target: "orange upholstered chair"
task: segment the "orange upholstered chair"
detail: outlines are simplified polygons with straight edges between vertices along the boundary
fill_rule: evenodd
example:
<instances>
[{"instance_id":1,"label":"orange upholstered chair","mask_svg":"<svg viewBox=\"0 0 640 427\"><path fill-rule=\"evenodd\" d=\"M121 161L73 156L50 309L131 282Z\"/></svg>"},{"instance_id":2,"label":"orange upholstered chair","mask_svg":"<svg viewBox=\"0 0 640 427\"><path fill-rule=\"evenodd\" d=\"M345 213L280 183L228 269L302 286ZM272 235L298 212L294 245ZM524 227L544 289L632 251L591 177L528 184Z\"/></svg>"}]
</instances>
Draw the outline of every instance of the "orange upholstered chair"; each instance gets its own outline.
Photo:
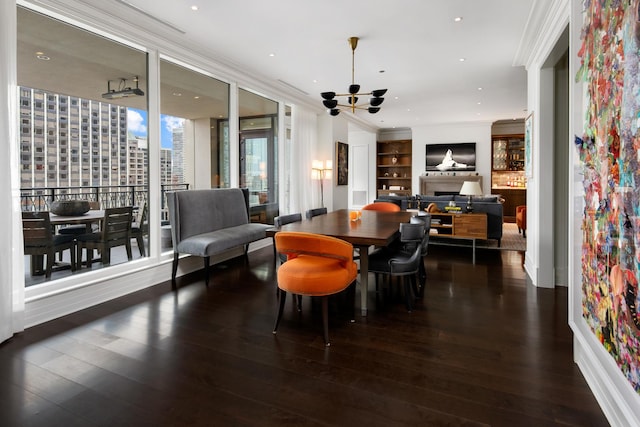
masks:
<instances>
[{"instance_id":1,"label":"orange upholstered chair","mask_svg":"<svg viewBox=\"0 0 640 427\"><path fill-rule=\"evenodd\" d=\"M362 207L362 210L372 210L390 212L397 212L401 210L401 209L397 204L389 202L375 202L366 205Z\"/></svg>"},{"instance_id":2,"label":"orange upholstered chair","mask_svg":"<svg viewBox=\"0 0 640 427\"><path fill-rule=\"evenodd\" d=\"M522 232L523 237L526 237L527 219L527 209L526 205L521 205L516 207L516 225L517 223L519 233Z\"/></svg>"},{"instance_id":3,"label":"orange upholstered chair","mask_svg":"<svg viewBox=\"0 0 640 427\"><path fill-rule=\"evenodd\" d=\"M327 236L301 232L282 232L276 233L275 238L276 249L279 253L288 255L287 262L281 265L277 272L277 277L279 292L279 309L273 332L275 334L282 316L287 293L306 296L321 297L322 303L322 311L325 345L330 346L328 334L328 297L347 289L355 281L357 273L357 266L353 260L353 248L351 244L339 239ZM355 292L352 287L350 302L352 307L355 299Z\"/></svg>"}]
</instances>

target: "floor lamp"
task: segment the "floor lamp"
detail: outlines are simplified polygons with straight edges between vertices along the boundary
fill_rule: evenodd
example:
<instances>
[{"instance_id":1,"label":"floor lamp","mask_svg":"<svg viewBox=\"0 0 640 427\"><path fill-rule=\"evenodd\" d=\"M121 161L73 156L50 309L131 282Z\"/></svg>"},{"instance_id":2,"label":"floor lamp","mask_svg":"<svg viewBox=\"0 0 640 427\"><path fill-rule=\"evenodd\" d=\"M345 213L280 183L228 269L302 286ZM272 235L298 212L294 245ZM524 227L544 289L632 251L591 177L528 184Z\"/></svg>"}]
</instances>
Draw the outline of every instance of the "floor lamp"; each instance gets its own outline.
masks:
<instances>
[{"instance_id":1,"label":"floor lamp","mask_svg":"<svg viewBox=\"0 0 640 427\"><path fill-rule=\"evenodd\" d=\"M323 183L324 179L328 179L331 178L332 164L331 160L322 161L318 160L314 160L312 164L312 178L320 181L321 201L321 207L324 207L324 196Z\"/></svg>"}]
</instances>

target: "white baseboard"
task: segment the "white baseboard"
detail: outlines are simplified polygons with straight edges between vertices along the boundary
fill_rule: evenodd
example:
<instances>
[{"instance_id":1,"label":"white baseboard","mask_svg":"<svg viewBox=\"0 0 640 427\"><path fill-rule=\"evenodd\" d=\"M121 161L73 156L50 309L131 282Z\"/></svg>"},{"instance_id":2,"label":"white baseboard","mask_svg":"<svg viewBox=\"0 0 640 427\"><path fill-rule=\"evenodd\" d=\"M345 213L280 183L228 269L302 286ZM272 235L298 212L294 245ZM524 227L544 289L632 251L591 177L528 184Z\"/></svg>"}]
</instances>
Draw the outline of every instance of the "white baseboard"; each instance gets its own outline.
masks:
<instances>
[{"instance_id":1,"label":"white baseboard","mask_svg":"<svg viewBox=\"0 0 640 427\"><path fill-rule=\"evenodd\" d=\"M612 427L619 427L640 426L640 397L632 388L627 380L622 374L611 358L593 336L584 336L579 329L573 325L574 335L574 360L578 366L607 419Z\"/></svg>"}]
</instances>

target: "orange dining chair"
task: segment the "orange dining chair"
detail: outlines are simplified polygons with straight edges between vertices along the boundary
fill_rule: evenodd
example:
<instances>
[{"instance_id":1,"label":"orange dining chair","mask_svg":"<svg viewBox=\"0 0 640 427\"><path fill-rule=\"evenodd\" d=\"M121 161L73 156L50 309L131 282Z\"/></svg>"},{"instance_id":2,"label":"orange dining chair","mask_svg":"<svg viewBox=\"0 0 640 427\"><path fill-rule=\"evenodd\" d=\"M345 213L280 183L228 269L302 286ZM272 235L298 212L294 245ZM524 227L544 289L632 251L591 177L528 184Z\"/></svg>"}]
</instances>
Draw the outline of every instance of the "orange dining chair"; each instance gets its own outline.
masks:
<instances>
[{"instance_id":1,"label":"orange dining chair","mask_svg":"<svg viewBox=\"0 0 640 427\"><path fill-rule=\"evenodd\" d=\"M282 231L275 234L276 251L287 255L287 261L279 267L277 274L279 306L277 317L273 331L275 335L283 313L287 293L321 298L324 336L325 345L330 346L328 331L328 297L338 293L350 287L355 281L357 273L357 266L353 259L353 246L349 243L333 237L303 232L286 232ZM350 304L353 311L355 299L355 290L351 287Z\"/></svg>"},{"instance_id":2,"label":"orange dining chair","mask_svg":"<svg viewBox=\"0 0 640 427\"><path fill-rule=\"evenodd\" d=\"M522 233L522 236L526 238L527 220L527 209L526 205L521 205L516 207L516 222L518 229L519 234Z\"/></svg>"},{"instance_id":3,"label":"orange dining chair","mask_svg":"<svg viewBox=\"0 0 640 427\"><path fill-rule=\"evenodd\" d=\"M372 210L388 212L398 212L402 210L397 204L389 202L375 202L366 205L362 207L362 210Z\"/></svg>"}]
</instances>

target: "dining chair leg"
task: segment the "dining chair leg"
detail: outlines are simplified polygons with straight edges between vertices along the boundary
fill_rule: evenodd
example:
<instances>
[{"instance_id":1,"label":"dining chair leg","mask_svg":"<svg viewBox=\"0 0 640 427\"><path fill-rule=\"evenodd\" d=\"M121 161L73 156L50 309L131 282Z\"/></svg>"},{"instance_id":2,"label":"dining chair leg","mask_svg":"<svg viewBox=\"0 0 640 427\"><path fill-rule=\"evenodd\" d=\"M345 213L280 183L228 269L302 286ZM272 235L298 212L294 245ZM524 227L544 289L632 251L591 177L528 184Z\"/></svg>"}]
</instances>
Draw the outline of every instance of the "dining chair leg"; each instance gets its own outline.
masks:
<instances>
[{"instance_id":1,"label":"dining chair leg","mask_svg":"<svg viewBox=\"0 0 640 427\"><path fill-rule=\"evenodd\" d=\"M142 235L138 235L136 238L138 249L139 247L139 252L141 257L145 257L145 251L144 240Z\"/></svg>"},{"instance_id":2,"label":"dining chair leg","mask_svg":"<svg viewBox=\"0 0 640 427\"><path fill-rule=\"evenodd\" d=\"M328 296L323 296L321 297L322 303L322 316L323 324L324 338L325 344L326 346L330 346L329 336L328 331Z\"/></svg>"},{"instance_id":3,"label":"dining chair leg","mask_svg":"<svg viewBox=\"0 0 640 427\"><path fill-rule=\"evenodd\" d=\"M408 276L402 276L402 281L404 282L404 286L405 300L406 308L409 313L412 312L412 302L413 296L412 289L412 285L415 279L415 275L410 275Z\"/></svg>"},{"instance_id":4,"label":"dining chair leg","mask_svg":"<svg viewBox=\"0 0 640 427\"><path fill-rule=\"evenodd\" d=\"M273 334L276 334L279 323L284 310L285 303L286 299L286 295L287 293L279 288L278 287L279 291L278 295L279 305L278 312L276 320L274 326L273 330Z\"/></svg>"}]
</instances>

